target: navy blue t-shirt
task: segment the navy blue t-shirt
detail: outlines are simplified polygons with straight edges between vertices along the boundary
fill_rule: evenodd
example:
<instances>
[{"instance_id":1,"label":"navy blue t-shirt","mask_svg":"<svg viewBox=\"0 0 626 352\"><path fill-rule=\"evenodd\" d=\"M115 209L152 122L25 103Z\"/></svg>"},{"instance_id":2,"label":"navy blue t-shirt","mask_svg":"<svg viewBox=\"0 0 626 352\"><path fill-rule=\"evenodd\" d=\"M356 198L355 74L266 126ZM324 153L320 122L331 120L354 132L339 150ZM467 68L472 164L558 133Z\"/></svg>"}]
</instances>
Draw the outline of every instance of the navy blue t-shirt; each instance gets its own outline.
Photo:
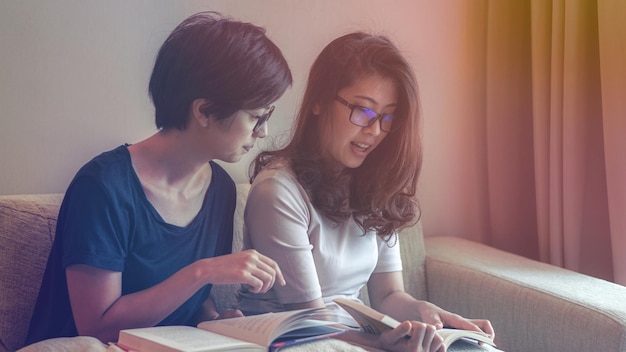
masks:
<instances>
[{"instance_id":1,"label":"navy blue t-shirt","mask_svg":"<svg viewBox=\"0 0 626 352\"><path fill-rule=\"evenodd\" d=\"M60 209L55 237L27 337L26 345L48 338L77 335L70 305L65 272L66 267L76 264L84 264L112 271L122 272L122 295L142 290L158 284L182 268L199 259L231 253L236 190L233 180L218 164L211 162L212 178L200 211L188 226L180 227L165 222L148 200L132 165L126 144L96 157L80 169L69 186ZM210 293L211 285L206 285L158 325L188 325Z\"/></svg>"}]
</instances>

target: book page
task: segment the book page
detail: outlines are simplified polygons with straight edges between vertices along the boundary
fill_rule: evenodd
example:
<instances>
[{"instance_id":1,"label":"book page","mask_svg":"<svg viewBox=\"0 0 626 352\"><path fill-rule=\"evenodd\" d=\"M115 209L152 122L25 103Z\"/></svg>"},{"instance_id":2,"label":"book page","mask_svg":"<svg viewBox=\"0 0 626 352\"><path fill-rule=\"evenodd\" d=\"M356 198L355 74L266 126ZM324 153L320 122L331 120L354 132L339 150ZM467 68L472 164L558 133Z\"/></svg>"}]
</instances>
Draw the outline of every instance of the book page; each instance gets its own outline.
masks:
<instances>
[{"instance_id":1,"label":"book page","mask_svg":"<svg viewBox=\"0 0 626 352\"><path fill-rule=\"evenodd\" d=\"M123 348L140 351L161 352L181 351L196 352L218 350L239 350L255 344L215 333L187 326L161 326L159 327L144 328L124 330L120 331L118 345ZM260 346L256 346L259 350L263 350Z\"/></svg>"},{"instance_id":2,"label":"book page","mask_svg":"<svg viewBox=\"0 0 626 352\"><path fill-rule=\"evenodd\" d=\"M444 328L437 331L437 332L444 340L444 344L449 347L453 342L461 338L466 338L486 343L490 345L495 346L493 340L485 334L473 331L453 329L448 328Z\"/></svg>"},{"instance_id":3,"label":"book page","mask_svg":"<svg viewBox=\"0 0 626 352\"><path fill-rule=\"evenodd\" d=\"M455 341L447 350L449 352L505 352L495 348L486 344L480 345L477 342L463 338Z\"/></svg>"},{"instance_id":4,"label":"book page","mask_svg":"<svg viewBox=\"0 0 626 352\"><path fill-rule=\"evenodd\" d=\"M206 321L198 324L198 328L232 337L246 340L260 345L267 346L276 338L284 333L297 328L313 325L324 325L330 323L325 322L303 321L308 317L312 315L317 309L305 309L300 310L262 314L258 315L211 321Z\"/></svg>"}]
</instances>

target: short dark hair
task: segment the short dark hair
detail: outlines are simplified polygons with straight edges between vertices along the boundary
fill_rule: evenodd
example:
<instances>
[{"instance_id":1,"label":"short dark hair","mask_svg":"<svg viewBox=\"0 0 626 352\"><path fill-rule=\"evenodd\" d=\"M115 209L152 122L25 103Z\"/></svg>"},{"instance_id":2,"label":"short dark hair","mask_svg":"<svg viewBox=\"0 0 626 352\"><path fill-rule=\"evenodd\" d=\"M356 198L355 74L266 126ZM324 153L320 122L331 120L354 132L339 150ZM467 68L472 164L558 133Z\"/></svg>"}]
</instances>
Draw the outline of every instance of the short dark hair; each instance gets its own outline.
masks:
<instances>
[{"instance_id":1,"label":"short dark hair","mask_svg":"<svg viewBox=\"0 0 626 352\"><path fill-rule=\"evenodd\" d=\"M155 121L158 129L169 129L174 128L182 130L187 127L191 103L197 99L206 99L210 102L202 112L208 116L212 114L217 120L227 118L240 109L256 109L265 107L279 98L292 83L292 76L287 63L280 50L266 35L264 29L253 24L233 20L218 13L209 11L195 14L187 18L175 28L160 48L156 58L149 85L149 93L155 108Z\"/></svg>"}]
</instances>

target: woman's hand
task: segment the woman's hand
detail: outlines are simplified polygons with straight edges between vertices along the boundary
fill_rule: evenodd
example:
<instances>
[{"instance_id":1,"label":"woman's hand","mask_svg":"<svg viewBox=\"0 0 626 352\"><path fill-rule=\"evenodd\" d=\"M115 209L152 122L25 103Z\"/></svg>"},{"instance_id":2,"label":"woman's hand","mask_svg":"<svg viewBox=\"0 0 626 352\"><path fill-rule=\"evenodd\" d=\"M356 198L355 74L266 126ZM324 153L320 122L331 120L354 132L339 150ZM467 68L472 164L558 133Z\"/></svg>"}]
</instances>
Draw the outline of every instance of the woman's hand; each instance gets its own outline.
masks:
<instances>
[{"instance_id":1,"label":"woman's hand","mask_svg":"<svg viewBox=\"0 0 626 352\"><path fill-rule=\"evenodd\" d=\"M227 319L239 317L243 317L244 315L240 310L236 309L226 309L218 315L217 319Z\"/></svg>"},{"instance_id":2,"label":"woman's hand","mask_svg":"<svg viewBox=\"0 0 626 352\"><path fill-rule=\"evenodd\" d=\"M203 304L196 317L195 318L195 324L205 321L213 320L226 319L238 317L243 317L244 315L240 310L232 308L223 310L222 312L218 312L215 302L213 297L209 297Z\"/></svg>"},{"instance_id":3,"label":"woman's hand","mask_svg":"<svg viewBox=\"0 0 626 352\"><path fill-rule=\"evenodd\" d=\"M242 284L247 285L250 292L257 293L265 293L276 283L281 285L285 285L285 281L282 273L277 263L269 257L261 254L255 250L247 250L240 252L211 258L203 259L202 262L207 264L202 266L202 272L208 277L206 281L215 285L228 284Z\"/></svg>"},{"instance_id":4,"label":"woman's hand","mask_svg":"<svg viewBox=\"0 0 626 352\"><path fill-rule=\"evenodd\" d=\"M459 315L447 311L431 303L424 301L420 301L419 308L421 319L424 323L433 325L438 329L446 327L483 332L493 339L495 336L494 330L489 320L479 319L466 319Z\"/></svg>"},{"instance_id":5,"label":"woman's hand","mask_svg":"<svg viewBox=\"0 0 626 352\"><path fill-rule=\"evenodd\" d=\"M433 352L445 352L445 348L441 336L437 334L434 326L414 321L404 321L397 327L380 335L379 340L379 348L389 351Z\"/></svg>"}]
</instances>

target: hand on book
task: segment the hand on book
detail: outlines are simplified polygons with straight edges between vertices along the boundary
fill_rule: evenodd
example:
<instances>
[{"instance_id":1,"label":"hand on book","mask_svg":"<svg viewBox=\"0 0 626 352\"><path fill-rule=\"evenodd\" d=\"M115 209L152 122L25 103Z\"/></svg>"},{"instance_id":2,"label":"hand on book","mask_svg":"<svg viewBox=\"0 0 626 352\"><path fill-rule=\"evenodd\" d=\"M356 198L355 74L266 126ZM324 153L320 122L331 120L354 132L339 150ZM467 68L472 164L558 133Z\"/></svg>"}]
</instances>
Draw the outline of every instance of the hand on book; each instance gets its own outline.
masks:
<instances>
[{"instance_id":1,"label":"hand on book","mask_svg":"<svg viewBox=\"0 0 626 352\"><path fill-rule=\"evenodd\" d=\"M416 301L422 314L432 314L429 319L440 325L439 327L427 323L412 321L401 322L358 301L345 298L335 298L335 302L354 318L363 333L370 336L369 343L365 342L366 345L393 351L420 351L439 352L444 351L457 341L461 339L469 339L470 343L487 344L495 347L494 341L484 332L477 327L480 325L485 326L485 330L493 332L490 322L483 320L468 320L440 309L435 306L422 301ZM465 326L471 329L451 328L440 328L444 323Z\"/></svg>"},{"instance_id":2,"label":"hand on book","mask_svg":"<svg viewBox=\"0 0 626 352\"><path fill-rule=\"evenodd\" d=\"M232 318L243 317L244 315L240 310L236 309L227 309L223 311L218 315L217 319L228 319Z\"/></svg>"},{"instance_id":3,"label":"hand on book","mask_svg":"<svg viewBox=\"0 0 626 352\"><path fill-rule=\"evenodd\" d=\"M452 313L442 309L431 303L421 300L419 309L421 320L425 323L433 325L438 329L445 327L481 332L493 339L495 338L495 332L489 320L479 319L467 319L457 314Z\"/></svg>"},{"instance_id":4,"label":"hand on book","mask_svg":"<svg viewBox=\"0 0 626 352\"><path fill-rule=\"evenodd\" d=\"M413 351L436 352L444 352L445 350L442 337L436 333L436 328L432 325L414 321L404 321L394 329L382 333L379 337L379 346L388 351Z\"/></svg>"}]
</instances>

